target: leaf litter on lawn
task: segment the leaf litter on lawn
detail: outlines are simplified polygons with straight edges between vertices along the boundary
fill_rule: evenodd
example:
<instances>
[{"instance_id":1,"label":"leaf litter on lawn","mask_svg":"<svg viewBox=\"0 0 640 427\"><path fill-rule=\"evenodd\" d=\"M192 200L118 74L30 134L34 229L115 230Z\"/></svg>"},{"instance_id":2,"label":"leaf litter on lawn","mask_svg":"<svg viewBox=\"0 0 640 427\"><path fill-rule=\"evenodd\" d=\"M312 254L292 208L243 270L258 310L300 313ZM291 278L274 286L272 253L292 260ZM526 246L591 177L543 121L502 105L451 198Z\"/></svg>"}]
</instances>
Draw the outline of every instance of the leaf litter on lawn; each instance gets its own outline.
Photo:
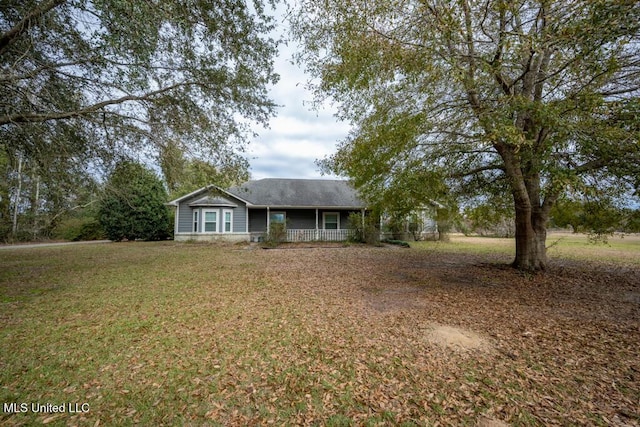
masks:
<instances>
[{"instance_id":1,"label":"leaf litter on lawn","mask_svg":"<svg viewBox=\"0 0 640 427\"><path fill-rule=\"evenodd\" d=\"M537 275L522 274L501 265L499 259L487 265L485 256L388 251L384 249L357 248L340 254L309 250L289 253L287 258L272 264L271 277L299 293L295 301L315 302L316 309L308 312L330 347L348 330L353 343L348 350L352 363L365 364L357 372L364 387L354 389L356 401L369 411L349 414L354 421L379 416L386 410L377 403L392 400L387 413L394 414L394 422L411 421L431 423L474 423L481 414L515 424L564 424L569 423L637 425L640 419L639 365L640 328L640 307L630 296L640 291L638 269L591 265L583 269L579 262L568 262Z\"/></svg>"},{"instance_id":2,"label":"leaf litter on lawn","mask_svg":"<svg viewBox=\"0 0 640 427\"><path fill-rule=\"evenodd\" d=\"M343 249L307 247L284 250L231 251L225 246L164 244L143 246L115 245L98 249L88 248L73 260L78 270L48 296L18 301L1 337L3 348L17 348L15 356L2 356L2 398L30 401L40 398L91 401L91 412L62 419L65 424L113 423L246 425L250 424L329 425L492 425L563 425L570 424L637 425L640 421L640 309L634 295L640 294L639 270L565 260L539 275L524 275L502 266L507 260L494 256L353 246ZM52 283L64 281L42 270L43 277L30 277L30 281ZM21 415L0 417L1 423L20 424L31 419ZM70 257L51 252L52 266ZM137 267L126 263L127 259L137 259ZM74 297L82 288L83 298Z\"/></svg>"}]
</instances>

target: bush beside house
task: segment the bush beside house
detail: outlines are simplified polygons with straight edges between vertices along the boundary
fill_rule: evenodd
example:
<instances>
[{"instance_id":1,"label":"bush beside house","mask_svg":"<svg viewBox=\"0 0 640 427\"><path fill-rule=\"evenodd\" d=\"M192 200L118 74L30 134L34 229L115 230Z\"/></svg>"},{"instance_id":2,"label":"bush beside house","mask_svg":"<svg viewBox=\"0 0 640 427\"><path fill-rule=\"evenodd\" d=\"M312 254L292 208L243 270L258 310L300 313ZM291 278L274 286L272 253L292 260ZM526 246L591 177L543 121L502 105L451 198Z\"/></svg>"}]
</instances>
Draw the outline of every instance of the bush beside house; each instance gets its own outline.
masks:
<instances>
[{"instance_id":1,"label":"bush beside house","mask_svg":"<svg viewBox=\"0 0 640 427\"><path fill-rule=\"evenodd\" d=\"M139 164L129 161L125 161L118 164L108 180L99 211L99 220L108 238L113 241L130 240L161 240L169 238L172 226L168 209L165 205L167 194L160 179L151 171Z\"/></svg>"}]
</instances>

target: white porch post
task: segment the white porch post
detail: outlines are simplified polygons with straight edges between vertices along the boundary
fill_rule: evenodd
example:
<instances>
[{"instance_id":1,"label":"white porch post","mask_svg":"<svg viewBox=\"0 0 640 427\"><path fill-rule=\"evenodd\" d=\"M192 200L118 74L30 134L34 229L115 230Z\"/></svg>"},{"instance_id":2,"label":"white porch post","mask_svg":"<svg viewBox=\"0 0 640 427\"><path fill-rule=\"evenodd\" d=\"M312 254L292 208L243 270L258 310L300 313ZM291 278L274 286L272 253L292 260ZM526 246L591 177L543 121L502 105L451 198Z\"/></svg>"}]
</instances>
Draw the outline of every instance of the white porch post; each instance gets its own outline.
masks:
<instances>
[{"instance_id":1,"label":"white porch post","mask_svg":"<svg viewBox=\"0 0 640 427\"><path fill-rule=\"evenodd\" d=\"M267 207L267 232L269 231L270 225L270 209L271 208Z\"/></svg>"},{"instance_id":2,"label":"white porch post","mask_svg":"<svg viewBox=\"0 0 640 427\"><path fill-rule=\"evenodd\" d=\"M179 230L179 203L176 207L175 205L174 225L174 237L175 239L175 234L178 234Z\"/></svg>"},{"instance_id":3,"label":"white porch post","mask_svg":"<svg viewBox=\"0 0 640 427\"><path fill-rule=\"evenodd\" d=\"M318 233L319 227L319 212L317 208L315 210L315 240L318 240L319 238L319 231Z\"/></svg>"}]
</instances>

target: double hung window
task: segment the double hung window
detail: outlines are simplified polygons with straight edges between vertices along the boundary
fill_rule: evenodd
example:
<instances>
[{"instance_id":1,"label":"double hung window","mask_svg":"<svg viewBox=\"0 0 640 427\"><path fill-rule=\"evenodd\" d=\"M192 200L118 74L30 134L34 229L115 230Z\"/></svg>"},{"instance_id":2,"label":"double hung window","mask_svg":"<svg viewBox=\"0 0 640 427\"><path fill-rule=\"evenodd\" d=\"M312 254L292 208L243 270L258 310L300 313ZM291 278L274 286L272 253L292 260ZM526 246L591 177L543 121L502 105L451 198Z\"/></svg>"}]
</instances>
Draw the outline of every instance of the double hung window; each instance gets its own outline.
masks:
<instances>
[{"instance_id":1,"label":"double hung window","mask_svg":"<svg viewBox=\"0 0 640 427\"><path fill-rule=\"evenodd\" d=\"M333 212L325 212L323 215L323 228L326 230L336 230L340 228L339 221L339 213Z\"/></svg>"},{"instance_id":2,"label":"double hung window","mask_svg":"<svg viewBox=\"0 0 640 427\"><path fill-rule=\"evenodd\" d=\"M218 212L216 211L209 211L205 210L203 215L204 217L204 232L218 232L218 218L217 220Z\"/></svg>"},{"instance_id":3,"label":"double hung window","mask_svg":"<svg viewBox=\"0 0 640 427\"><path fill-rule=\"evenodd\" d=\"M223 232L229 233L232 232L232 225L233 219L232 221L233 216L231 210L223 210L223 214L224 222L223 227L224 225Z\"/></svg>"}]
</instances>

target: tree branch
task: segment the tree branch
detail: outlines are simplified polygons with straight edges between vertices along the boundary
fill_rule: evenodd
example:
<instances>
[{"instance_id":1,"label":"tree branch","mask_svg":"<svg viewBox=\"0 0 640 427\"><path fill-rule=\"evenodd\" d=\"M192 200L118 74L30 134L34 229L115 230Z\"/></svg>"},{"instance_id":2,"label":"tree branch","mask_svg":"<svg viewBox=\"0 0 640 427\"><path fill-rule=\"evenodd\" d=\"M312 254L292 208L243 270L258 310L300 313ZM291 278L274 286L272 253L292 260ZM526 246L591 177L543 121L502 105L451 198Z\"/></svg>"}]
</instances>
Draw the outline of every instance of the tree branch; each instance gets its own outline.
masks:
<instances>
[{"instance_id":1,"label":"tree branch","mask_svg":"<svg viewBox=\"0 0 640 427\"><path fill-rule=\"evenodd\" d=\"M486 165L469 171L461 172L449 175L452 178L462 178L468 176L474 175L486 171L497 170L505 172L505 167L502 165Z\"/></svg>"},{"instance_id":2,"label":"tree branch","mask_svg":"<svg viewBox=\"0 0 640 427\"><path fill-rule=\"evenodd\" d=\"M600 169L606 166L607 166L606 162L604 159L598 158L600 159L595 159L586 163L585 163L574 168L574 172L578 174L595 170Z\"/></svg>"},{"instance_id":3,"label":"tree branch","mask_svg":"<svg viewBox=\"0 0 640 427\"><path fill-rule=\"evenodd\" d=\"M0 36L0 54L1 56L15 40L30 28L33 21L35 21L53 9L63 4L66 0L51 0L42 4L33 10L12 28L1 35Z\"/></svg>"},{"instance_id":4,"label":"tree branch","mask_svg":"<svg viewBox=\"0 0 640 427\"><path fill-rule=\"evenodd\" d=\"M154 96L167 92L182 86L193 85L198 83L179 83L174 85L154 91L148 93L140 96L134 95L129 95L114 99L103 101L81 109L74 111L47 113L19 113L0 116L0 126L9 124L26 123L47 122L45 121L64 119L78 117L96 112L107 106L121 104L130 101L143 101L148 100Z\"/></svg>"}]
</instances>

